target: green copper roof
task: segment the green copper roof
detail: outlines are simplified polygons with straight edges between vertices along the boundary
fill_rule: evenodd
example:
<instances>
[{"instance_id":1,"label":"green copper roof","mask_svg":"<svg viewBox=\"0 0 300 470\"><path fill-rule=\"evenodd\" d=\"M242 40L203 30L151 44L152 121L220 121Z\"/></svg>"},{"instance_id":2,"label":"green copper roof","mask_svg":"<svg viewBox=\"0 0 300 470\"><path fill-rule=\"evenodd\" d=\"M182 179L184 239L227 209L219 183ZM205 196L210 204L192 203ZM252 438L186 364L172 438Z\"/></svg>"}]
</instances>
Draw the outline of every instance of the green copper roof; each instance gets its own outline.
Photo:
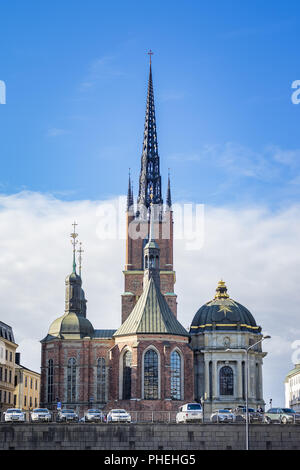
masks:
<instances>
[{"instance_id":1,"label":"green copper roof","mask_svg":"<svg viewBox=\"0 0 300 470\"><path fill-rule=\"evenodd\" d=\"M150 278L140 298L129 316L113 336L121 336L139 333L156 334L169 334L185 336L189 336L189 334L176 318L168 305L166 300L154 282L153 278Z\"/></svg>"},{"instance_id":2,"label":"green copper roof","mask_svg":"<svg viewBox=\"0 0 300 470\"><path fill-rule=\"evenodd\" d=\"M92 325L88 319L81 315L78 315L74 313L65 313L64 315L56 319L51 325L49 329L48 334L49 338L57 337L62 338L75 339L79 339L88 336L92 338L94 334L94 330Z\"/></svg>"}]
</instances>

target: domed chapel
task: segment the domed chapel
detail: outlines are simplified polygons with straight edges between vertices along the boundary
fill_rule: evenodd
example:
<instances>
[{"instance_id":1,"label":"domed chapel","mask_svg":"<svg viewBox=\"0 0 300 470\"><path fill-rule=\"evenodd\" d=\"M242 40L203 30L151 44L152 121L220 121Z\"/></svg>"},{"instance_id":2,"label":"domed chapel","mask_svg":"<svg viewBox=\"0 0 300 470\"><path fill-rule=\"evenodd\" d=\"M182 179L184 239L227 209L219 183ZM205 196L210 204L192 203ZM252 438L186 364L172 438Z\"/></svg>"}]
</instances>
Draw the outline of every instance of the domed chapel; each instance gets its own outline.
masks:
<instances>
[{"instance_id":1,"label":"domed chapel","mask_svg":"<svg viewBox=\"0 0 300 470\"><path fill-rule=\"evenodd\" d=\"M65 312L52 322L46 336L41 341L41 406L55 411L59 400L63 407L71 407L81 414L91 407L106 410L114 408L123 408L129 411L177 411L182 404L197 401L205 404L206 413L225 407L230 408L245 404L246 364L245 349L262 339L261 329L248 309L230 298L225 283L220 280L214 298L199 308L192 320L189 332L184 328L177 317L177 297L174 291L175 277L173 262L173 218L170 177L168 181L165 204L162 197L160 163L158 151L151 60L150 61L147 100L138 197L135 204L130 175L128 185L126 220L127 233L126 242L126 258L124 272L124 292L121 297L121 324L117 330L95 329L87 317L85 293L82 288L81 265L77 274L76 255L77 232L75 223L72 235L73 247L73 270L65 279ZM249 407L264 406L262 382L262 361L266 353L262 352L260 343L249 352ZM146 235L140 238L130 236L136 230Z\"/></svg>"}]
</instances>

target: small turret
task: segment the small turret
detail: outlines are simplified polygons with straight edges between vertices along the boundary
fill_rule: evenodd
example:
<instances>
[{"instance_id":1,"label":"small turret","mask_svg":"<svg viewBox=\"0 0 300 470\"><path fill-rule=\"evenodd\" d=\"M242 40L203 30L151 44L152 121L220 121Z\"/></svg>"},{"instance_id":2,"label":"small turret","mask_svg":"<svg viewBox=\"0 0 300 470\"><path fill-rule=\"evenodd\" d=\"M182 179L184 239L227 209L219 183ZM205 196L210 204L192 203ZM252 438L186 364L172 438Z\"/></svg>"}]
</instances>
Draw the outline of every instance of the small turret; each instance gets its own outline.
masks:
<instances>
[{"instance_id":1,"label":"small turret","mask_svg":"<svg viewBox=\"0 0 300 470\"><path fill-rule=\"evenodd\" d=\"M160 289L160 250L159 246L155 240L154 233L154 228L155 210L153 205L151 203L150 210L150 219L149 240L144 248L144 288L149 280L152 277L157 287Z\"/></svg>"}]
</instances>

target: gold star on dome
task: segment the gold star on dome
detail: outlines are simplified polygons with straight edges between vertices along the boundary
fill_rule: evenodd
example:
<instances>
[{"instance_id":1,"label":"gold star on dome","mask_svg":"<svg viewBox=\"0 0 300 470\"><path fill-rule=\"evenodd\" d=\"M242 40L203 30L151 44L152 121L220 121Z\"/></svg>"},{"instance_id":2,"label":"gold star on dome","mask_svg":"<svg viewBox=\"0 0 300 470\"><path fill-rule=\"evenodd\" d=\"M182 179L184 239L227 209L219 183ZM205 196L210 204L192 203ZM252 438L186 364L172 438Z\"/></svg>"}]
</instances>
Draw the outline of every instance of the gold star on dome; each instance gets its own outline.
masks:
<instances>
[{"instance_id":1,"label":"gold star on dome","mask_svg":"<svg viewBox=\"0 0 300 470\"><path fill-rule=\"evenodd\" d=\"M226 317L226 315L227 312L232 312L232 311L228 306L224 305L223 306L219 306L220 308L219 307L219 312L223 312Z\"/></svg>"}]
</instances>

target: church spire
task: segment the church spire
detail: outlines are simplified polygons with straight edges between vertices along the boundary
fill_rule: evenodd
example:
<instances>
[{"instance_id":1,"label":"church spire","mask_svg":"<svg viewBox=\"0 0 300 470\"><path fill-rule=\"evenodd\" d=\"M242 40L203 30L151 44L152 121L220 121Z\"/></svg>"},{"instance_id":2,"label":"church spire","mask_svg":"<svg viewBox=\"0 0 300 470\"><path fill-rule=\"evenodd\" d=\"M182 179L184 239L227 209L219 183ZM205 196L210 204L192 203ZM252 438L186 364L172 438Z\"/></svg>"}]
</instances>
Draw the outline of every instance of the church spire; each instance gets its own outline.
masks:
<instances>
[{"instance_id":1,"label":"church spire","mask_svg":"<svg viewBox=\"0 0 300 470\"><path fill-rule=\"evenodd\" d=\"M134 206L133 205L133 191L131 179L130 170L129 168L129 176L128 185L127 202L127 211L129 211L130 207Z\"/></svg>"},{"instance_id":2,"label":"church spire","mask_svg":"<svg viewBox=\"0 0 300 470\"><path fill-rule=\"evenodd\" d=\"M148 209L150 206L150 189L152 186L153 196L153 204L157 204L162 205L163 201L161 194L161 186L160 165L158 152L156 124L154 98L153 88L152 71L151 59L152 51L149 51L150 62L146 111L144 133L143 147L141 161L141 169L139 183L138 206L144 206Z\"/></svg>"},{"instance_id":3,"label":"church spire","mask_svg":"<svg viewBox=\"0 0 300 470\"><path fill-rule=\"evenodd\" d=\"M166 202L167 206L167 210L170 210L172 206L171 192L170 181L170 171L168 174L168 182L167 193Z\"/></svg>"}]
</instances>

